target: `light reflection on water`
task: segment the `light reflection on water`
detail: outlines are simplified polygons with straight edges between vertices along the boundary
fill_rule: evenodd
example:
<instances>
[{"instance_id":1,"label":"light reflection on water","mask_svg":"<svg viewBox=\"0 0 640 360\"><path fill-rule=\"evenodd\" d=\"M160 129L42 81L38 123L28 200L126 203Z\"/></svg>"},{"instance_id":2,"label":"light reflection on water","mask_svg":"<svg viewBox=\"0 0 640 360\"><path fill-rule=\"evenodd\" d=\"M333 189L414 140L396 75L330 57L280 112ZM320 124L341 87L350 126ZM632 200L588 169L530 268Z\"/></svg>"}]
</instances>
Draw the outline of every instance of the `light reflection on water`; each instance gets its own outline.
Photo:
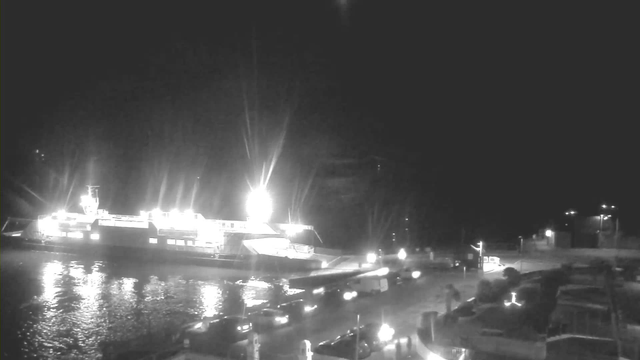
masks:
<instances>
[{"instance_id":1,"label":"light reflection on water","mask_svg":"<svg viewBox=\"0 0 640 360\"><path fill-rule=\"evenodd\" d=\"M85 358L97 358L101 353L100 343L107 341L123 341L138 338L152 338L162 342L162 330L170 331L183 322L216 315L221 313L224 301L223 288L240 276L259 275L235 270L164 265L155 267L143 265L119 264L102 261L85 260L68 255L32 252L2 251L2 273L2 354L12 358L59 358L66 355L73 355ZM244 287L241 296L248 307L268 301L271 295L269 289L257 287ZM294 288L287 293L295 293Z\"/></svg>"}]
</instances>

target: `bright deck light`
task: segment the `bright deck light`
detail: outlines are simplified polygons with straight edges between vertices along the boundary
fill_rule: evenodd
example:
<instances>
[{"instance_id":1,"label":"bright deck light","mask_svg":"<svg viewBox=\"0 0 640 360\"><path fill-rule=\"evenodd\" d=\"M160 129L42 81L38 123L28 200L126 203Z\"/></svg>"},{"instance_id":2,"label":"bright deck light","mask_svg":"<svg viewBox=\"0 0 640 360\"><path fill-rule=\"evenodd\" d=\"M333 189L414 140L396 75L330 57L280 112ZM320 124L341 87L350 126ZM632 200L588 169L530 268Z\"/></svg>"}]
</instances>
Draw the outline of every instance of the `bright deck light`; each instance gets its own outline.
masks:
<instances>
[{"instance_id":1,"label":"bright deck light","mask_svg":"<svg viewBox=\"0 0 640 360\"><path fill-rule=\"evenodd\" d=\"M271 198L265 189L263 187L252 190L247 199L246 205L246 209L248 217L253 221L261 222L265 222L269 221L273 211Z\"/></svg>"}]
</instances>

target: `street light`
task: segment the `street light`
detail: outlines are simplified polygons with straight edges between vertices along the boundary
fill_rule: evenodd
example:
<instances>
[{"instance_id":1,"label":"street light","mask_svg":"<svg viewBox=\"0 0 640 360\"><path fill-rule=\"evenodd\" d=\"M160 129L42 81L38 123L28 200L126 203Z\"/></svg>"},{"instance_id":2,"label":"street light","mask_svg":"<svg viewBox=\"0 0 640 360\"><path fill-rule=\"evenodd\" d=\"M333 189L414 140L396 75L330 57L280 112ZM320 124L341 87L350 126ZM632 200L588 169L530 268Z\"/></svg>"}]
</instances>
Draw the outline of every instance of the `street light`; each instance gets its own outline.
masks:
<instances>
[{"instance_id":1,"label":"street light","mask_svg":"<svg viewBox=\"0 0 640 360\"><path fill-rule=\"evenodd\" d=\"M571 218L570 223L572 224L570 229L571 231L571 236L570 240L571 244L570 243L571 247L574 247L575 229L576 225L575 224L575 215L578 213L575 211L570 209L564 213ZM567 222L566 226L569 226Z\"/></svg>"},{"instance_id":2,"label":"street light","mask_svg":"<svg viewBox=\"0 0 640 360\"><path fill-rule=\"evenodd\" d=\"M483 241L479 241L478 243L478 247L476 247L472 245L470 245L473 249L479 252L479 265L480 271L483 271Z\"/></svg>"},{"instance_id":3,"label":"street light","mask_svg":"<svg viewBox=\"0 0 640 360\"><path fill-rule=\"evenodd\" d=\"M405 250L406 249L401 248L398 253L398 258L401 260L405 260L407 256L407 254Z\"/></svg>"},{"instance_id":4,"label":"street light","mask_svg":"<svg viewBox=\"0 0 640 360\"><path fill-rule=\"evenodd\" d=\"M545 232L545 236L549 237L553 236L554 232L552 230L548 229Z\"/></svg>"},{"instance_id":5,"label":"street light","mask_svg":"<svg viewBox=\"0 0 640 360\"><path fill-rule=\"evenodd\" d=\"M261 188L254 189L249 193L246 204L246 209L249 220L253 221L262 222L268 222L272 214L273 209L272 206L272 200L264 187L259 187Z\"/></svg>"}]
</instances>

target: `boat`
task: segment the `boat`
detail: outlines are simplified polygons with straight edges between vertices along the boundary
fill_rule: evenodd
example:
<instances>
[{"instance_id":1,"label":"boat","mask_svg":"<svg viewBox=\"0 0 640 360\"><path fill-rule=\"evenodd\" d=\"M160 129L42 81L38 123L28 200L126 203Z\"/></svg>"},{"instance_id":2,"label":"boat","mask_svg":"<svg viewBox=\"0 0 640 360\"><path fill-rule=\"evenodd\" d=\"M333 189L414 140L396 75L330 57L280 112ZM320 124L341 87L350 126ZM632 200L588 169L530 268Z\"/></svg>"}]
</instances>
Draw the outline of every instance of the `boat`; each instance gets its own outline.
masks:
<instances>
[{"instance_id":1,"label":"boat","mask_svg":"<svg viewBox=\"0 0 640 360\"><path fill-rule=\"evenodd\" d=\"M319 237L312 226L300 224L281 224L250 220L244 221L208 219L190 210L165 212L158 209L150 211L141 211L139 215L125 215L111 214L105 209L100 209L97 187L89 186L87 194L82 195L80 203L84 213L75 213L61 210L51 214L40 216L22 229L15 231L5 231L9 218L2 229L2 246L22 247L47 251L102 255L133 258L152 262L180 262L199 265L224 266L248 266L266 269L274 266L278 270L315 270L325 268L339 256L317 253L314 246L295 241L297 239Z\"/></svg>"}]
</instances>

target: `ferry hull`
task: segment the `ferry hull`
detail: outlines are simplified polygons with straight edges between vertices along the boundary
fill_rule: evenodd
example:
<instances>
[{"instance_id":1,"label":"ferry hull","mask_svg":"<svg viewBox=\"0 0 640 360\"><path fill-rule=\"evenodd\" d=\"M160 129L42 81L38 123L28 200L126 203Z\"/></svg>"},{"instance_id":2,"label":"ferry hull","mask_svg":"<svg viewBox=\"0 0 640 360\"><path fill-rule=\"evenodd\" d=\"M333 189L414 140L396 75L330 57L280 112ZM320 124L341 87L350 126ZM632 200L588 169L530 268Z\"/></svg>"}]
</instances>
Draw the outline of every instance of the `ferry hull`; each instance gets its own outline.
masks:
<instances>
[{"instance_id":1,"label":"ferry hull","mask_svg":"<svg viewBox=\"0 0 640 360\"><path fill-rule=\"evenodd\" d=\"M322 261L309 259L295 259L265 255L229 254L213 254L184 250L171 250L163 248L126 246L110 243L81 241L83 239L54 239L44 240L23 238L19 236L7 236L3 235L0 244L0 249L7 249L11 248L73 254L103 259L122 258L149 263L175 263L191 265L248 269L264 271L291 272L310 271L322 268Z\"/></svg>"}]
</instances>

